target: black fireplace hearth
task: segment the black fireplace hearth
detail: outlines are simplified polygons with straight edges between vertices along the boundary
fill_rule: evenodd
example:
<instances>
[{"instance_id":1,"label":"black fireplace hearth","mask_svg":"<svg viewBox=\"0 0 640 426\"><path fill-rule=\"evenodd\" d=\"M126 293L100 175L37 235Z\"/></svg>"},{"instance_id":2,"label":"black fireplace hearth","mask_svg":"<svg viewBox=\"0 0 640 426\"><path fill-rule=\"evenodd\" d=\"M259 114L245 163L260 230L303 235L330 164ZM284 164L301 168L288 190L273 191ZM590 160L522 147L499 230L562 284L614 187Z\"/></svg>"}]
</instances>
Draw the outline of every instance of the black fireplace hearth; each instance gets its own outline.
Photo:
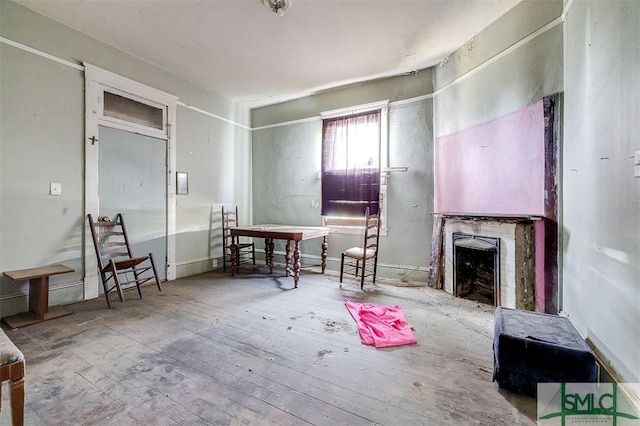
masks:
<instances>
[{"instance_id":1,"label":"black fireplace hearth","mask_svg":"<svg viewBox=\"0 0 640 426\"><path fill-rule=\"evenodd\" d=\"M500 256L500 240L496 238L456 232L452 234L453 242L453 262L454 282L453 294L460 297L495 306L500 306L500 268L499 264Z\"/></svg>"}]
</instances>

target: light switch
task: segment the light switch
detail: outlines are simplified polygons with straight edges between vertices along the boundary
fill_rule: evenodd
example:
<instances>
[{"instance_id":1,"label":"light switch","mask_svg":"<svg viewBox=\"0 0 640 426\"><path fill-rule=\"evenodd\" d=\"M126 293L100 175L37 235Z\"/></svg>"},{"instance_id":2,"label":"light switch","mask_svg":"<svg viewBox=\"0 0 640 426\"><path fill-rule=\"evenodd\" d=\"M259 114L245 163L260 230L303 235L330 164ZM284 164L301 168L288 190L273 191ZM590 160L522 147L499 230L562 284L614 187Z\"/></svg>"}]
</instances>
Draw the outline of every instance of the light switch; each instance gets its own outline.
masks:
<instances>
[{"instance_id":1,"label":"light switch","mask_svg":"<svg viewBox=\"0 0 640 426\"><path fill-rule=\"evenodd\" d=\"M638 178L640 177L640 150L637 150L635 153L635 177Z\"/></svg>"},{"instance_id":2,"label":"light switch","mask_svg":"<svg viewBox=\"0 0 640 426\"><path fill-rule=\"evenodd\" d=\"M50 195L60 195L62 194L62 190L61 183L50 183Z\"/></svg>"}]
</instances>

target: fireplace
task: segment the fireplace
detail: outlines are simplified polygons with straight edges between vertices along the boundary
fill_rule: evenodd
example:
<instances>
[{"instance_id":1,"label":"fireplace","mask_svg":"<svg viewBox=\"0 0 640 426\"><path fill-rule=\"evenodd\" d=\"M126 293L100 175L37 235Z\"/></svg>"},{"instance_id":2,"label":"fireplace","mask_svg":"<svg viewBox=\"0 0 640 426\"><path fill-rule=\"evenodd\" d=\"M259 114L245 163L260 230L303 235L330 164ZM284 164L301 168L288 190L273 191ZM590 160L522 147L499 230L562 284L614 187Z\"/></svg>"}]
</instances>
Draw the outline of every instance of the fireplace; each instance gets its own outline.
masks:
<instances>
[{"instance_id":1,"label":"fireplace","mask_svg":"<svg viewBox=\"0 0 640 426\"><path fill-rule=\"evenodd\" d=\"M500 239L496 238L457 232L453 232L452 236L453 262L453 292L456 296L500 307Z\"/></svg>"},{"instance_id":2,"label":"fireplace","mask_svg":"<svg viewBox=\"0 0 640 426\"><path fill-rule=\"evenodd\" d=\"M430 271L429 285L442 289L453 296L470 298L497 306L527 310L536 310L536 223L541 223L541 219L533 216L476 215L453 213L438 213L434 222L434 233Z\"/></svg>"}]
</instances>

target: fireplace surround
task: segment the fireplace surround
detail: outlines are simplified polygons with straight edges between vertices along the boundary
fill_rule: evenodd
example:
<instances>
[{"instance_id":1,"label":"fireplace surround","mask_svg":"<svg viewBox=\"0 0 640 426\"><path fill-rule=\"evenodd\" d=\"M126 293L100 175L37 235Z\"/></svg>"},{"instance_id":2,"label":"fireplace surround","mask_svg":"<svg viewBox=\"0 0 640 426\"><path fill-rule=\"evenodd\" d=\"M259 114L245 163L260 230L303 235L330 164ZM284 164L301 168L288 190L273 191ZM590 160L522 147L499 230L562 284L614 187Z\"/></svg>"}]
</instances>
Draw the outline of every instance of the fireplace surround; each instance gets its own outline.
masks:
<instances>
[{"instance_id":1,"label":"fireplace surround","mask_svg":"<svg viewBox=\"0 0 640 426\"><path fill-rule=\"evenodd\" d=\"M494 245L495 291L494 302L495 306L528 310L536 310L536 228L535 224L542 219L534 216L519 216L448 214L435 214L433 247L432 251L430 285L456 296L457 292L455 277L456 272L455 255L461 246L476 245L489 250L489 245Z\"/></svg>"}]
</instances>

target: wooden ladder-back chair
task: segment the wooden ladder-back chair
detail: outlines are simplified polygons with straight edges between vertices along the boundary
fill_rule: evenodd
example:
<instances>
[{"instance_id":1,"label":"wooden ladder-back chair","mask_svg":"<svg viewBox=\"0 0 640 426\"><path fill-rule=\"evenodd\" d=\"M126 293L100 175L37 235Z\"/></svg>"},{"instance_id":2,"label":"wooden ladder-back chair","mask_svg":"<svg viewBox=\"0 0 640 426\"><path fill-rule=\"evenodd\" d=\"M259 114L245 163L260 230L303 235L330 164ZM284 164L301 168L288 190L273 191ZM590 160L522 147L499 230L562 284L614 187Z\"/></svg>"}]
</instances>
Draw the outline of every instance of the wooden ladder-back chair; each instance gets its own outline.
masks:
<instances>
[{"instance_id":1,"label":"wooden ladder-back chair","mask_svg":"<svg viewBox=\"0 0 640 426\"><path fill-rule=\"evenodd\" d=\"M230 257L231 253L231 247L232 240L230 230L233 227L239 226L238 221L238 208L236 205L235 210L225 210L223 205L222 210L222 222L223 244L223 271L226 271L227 262L231 263ZM247 263L250 261L255 265L255 247L253 242L237 242L237 253L236 264Z\"/></svg>"},{"instance_id":2,"label":"wooden ladder-back chair","mask_svg":"<svg viewBox=\"0 0 640 426\"><path fill-rule=\"evenodd\" d=\"M142 299L141 285L154 280L160 292L162 290L158 273L154 261L152 253L144 256L133 257L122 214L117 214L113 220L106 218L100 218L96 223L90 213L88 219L98 262L98 266L101 276L107 305L111 309L110 293L116 291L121 302L125 302L122 287L131 284L135 284L140 298Z\"/></svg>"},{"instance_id":3,"label":"wooden ladder-back chair","mask_svg":"<svg viewBox=\"0 0 640 426\"><path fill-rule=\"evenodd\" d=\"M365 213L364 224L364 238L362 247L353 247L342 252L340 270L340 283L343 283L343 275L346 273L354 275L356 277L360 276L360 284L362 290L364 286L365 277L372 277L372 283L375 285L377 266L378 245L379 241L380 221L379 214L369 215L369 208L367 208Z\"/></svg>"}]
</instances>

